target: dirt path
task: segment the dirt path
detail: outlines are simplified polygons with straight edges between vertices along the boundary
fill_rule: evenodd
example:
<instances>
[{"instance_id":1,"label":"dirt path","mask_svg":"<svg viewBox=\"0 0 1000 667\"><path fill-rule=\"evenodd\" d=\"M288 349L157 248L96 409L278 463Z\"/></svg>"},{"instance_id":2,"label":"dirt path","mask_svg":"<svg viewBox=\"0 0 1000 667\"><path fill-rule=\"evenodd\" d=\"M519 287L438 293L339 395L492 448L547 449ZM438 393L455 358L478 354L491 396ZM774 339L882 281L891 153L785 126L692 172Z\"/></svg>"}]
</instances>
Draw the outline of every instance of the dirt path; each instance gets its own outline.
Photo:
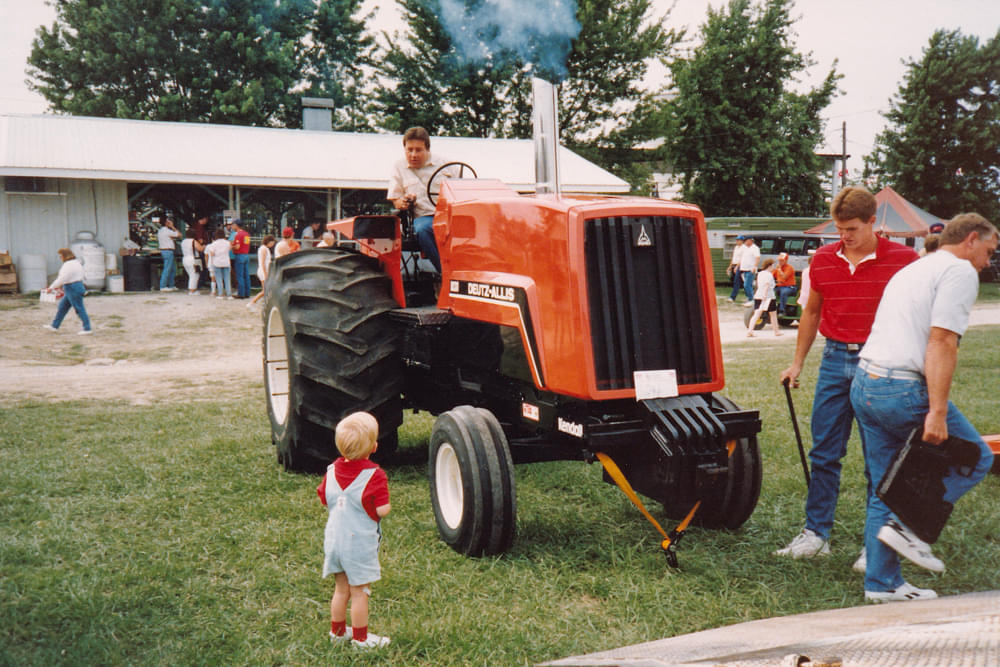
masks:
<instances>
[{"instance_id":1,"label":"dirt path","mask_svg":"<svg viewBox=\"0 0 1000 667\"><path fill-rule=\"evenodd\" d=\"M56 306L21 297L0 296L0 379L5 390L0 395L0 405L27 399L62 400L76 399L119 399L137 405L246 396L247 386L262 387L261 358L261 311L246 309L246 300L218 300L207 295L189 296L184 291L165 294L151 292L88 296L85 302L96 332L91 336L77 336L81 323L71 311L58 334L41 329L52 318ZM719 304L720 333L724 344L746 343L750 345L794 344L795 329L786 328L778 339L767 328L748 340L743 324L744 308L725 301ZM972 325L1000 324L1000 302L976 306L971 321Z\"/></svg>"}]
</instances>

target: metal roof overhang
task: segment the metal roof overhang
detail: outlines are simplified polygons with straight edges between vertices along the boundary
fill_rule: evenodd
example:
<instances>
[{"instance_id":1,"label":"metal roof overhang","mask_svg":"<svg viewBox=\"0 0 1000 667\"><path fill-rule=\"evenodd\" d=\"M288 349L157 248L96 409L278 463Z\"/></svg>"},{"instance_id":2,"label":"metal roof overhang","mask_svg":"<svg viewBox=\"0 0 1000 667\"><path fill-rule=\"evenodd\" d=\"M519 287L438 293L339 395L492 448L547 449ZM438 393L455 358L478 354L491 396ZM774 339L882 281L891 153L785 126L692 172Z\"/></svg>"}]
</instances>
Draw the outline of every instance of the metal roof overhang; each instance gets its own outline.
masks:
<instances>
[{"instance_id":1,"label":"metal roof overhang","mask_svg":"<svg viewBox=\"0 0 1000 667\"><path fill-rule=\"evenodd\" d=\"M0 115L0 175L235 186L360 189L385 189L392 164L402 158L401 139L396 135L328 132L188 123L161 122L47 115ZM458 160L472 164L481 178L495 178L522 192L534 191L534 148L531 140L432 137L432 155L439 159ZM563 191L587 193L628 193L628 183L565 148L559 148L560 169Z\"/></svg>"}]
</instances>

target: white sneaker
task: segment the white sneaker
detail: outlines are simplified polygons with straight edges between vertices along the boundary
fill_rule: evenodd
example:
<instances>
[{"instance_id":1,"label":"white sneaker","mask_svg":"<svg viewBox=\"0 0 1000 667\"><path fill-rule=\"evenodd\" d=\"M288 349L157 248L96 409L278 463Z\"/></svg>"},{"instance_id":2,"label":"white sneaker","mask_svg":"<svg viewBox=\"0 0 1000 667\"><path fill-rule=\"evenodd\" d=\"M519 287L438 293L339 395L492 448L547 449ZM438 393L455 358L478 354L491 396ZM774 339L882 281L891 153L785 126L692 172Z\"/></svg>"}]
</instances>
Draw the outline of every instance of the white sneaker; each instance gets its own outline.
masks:
<instances>
[{"instance_id":1,"label":"white sneaker","mask_svg":"<svg viewBox=\"0 0 1000 667\"><path fill-rule=\"evenodd\" d=\"M380 636L373 633L369 632L366 639L364 642L352 639L352 645L357 648L366 649L381 648L389 645L391 640L387 637Z\"/></svg>"},{"instance_id":2,"label":"white sneaker","mask_svg":"<svg viewBox=\"0 0 1000 667\"><path fill-rule=\"evenodd\" d=\"M80 330L77 335L91 335L93 334L93 330Z\"/></svg>"},{"instance_id":3,"label":"white sneaker","mask_svg":"<svg viewBox=\"0 0 1000 667\"><path fill-rule=\"evenodd\" d=\"M43 329L52 332L58 332L59 330L51 325L52 324L47 324L42 326Z\"/></svg>"},{"instance_id":4,"label":"white sneaker","mask_svg":"<svg viewBox=\"0 0 1000 667\"><path fill-rule=\"evenodd\" d=\"M809 529L803 529L787 546L774 552L773 555L784 556L789 556L794 559L811 558L815 556L825 556L830 554L829 541L825 540Z\"/></svg>"},{"instance_id":5,"label":"white sneaker","mask_svg":"<svg viewBox=\"0 0 1000 667\"><path fill-rule=\"evenodd\" d=\"M857 560L853 563L852 568L856 572L864 574L866 571L867 560L866 559L866 549L867 548L863 547Z\"/></svg>"},{"instance_id":6,"label":"white sneaker","mask_svg":"<svg viewBox=\"0 0 1000 667\"><path fill-rule=\"evenodd\" d=\"M330 640L335 643L340 641L349 640L353 641L352 630L351 626L347 626L344 635L335 635L332 630L329 632Z\"/></svg>"},{"instance_id":7,"label":"white sneaker","mask_svg":"<svg viewBox=\"0 0 1000 667\"><path fill-rule=\"evenodd\" d=\"M877 535L879 540L896 551L901 556L909 560L920 567L935 572L942 572L946 569L944 563L932 553L930 546L911 532L907 527L893 520L889 520L879 531Z\"/></svg>"},{"instance_id":8,"label":"white sneaker","mask_svg":"<svg viewBox=\"0 0 1000 667\"><path fill-rule=\"evenodd\" d=\"M901 586L892 591L865 591L865 600L868 602L877 603L935 599L938 597L935 591L928 589L920 589L908 583L904 582Z\"/></svg>"},{"instance_id":9,"label":"white sneaker","mask_svg":"<svg viewBox=\"0 0 1000 667\"><path fill-rule=\"evenodd\" d=\"M752 307L754 305L752 299L751 301L747 301L743 303L743 307L748 308Z\"/></svg>"}]
</instances>

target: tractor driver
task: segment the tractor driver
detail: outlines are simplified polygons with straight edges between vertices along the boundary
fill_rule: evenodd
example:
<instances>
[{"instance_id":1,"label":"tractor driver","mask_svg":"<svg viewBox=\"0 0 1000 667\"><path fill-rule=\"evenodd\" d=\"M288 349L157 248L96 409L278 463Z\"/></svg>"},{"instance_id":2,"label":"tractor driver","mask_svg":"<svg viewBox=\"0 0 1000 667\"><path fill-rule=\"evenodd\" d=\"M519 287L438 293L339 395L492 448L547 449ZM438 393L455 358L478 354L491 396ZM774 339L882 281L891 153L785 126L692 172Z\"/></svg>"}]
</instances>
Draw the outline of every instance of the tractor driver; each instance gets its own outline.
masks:
<instances>
[{"instance_id":1,"label":"tractor driver","mask_svg":"<svg viewBox=\"0 0 1000 667\"><path fill-rule=\"evenodd\" d=\"M435 208L427 194L428 182L440 165L447 161L435 160L430 153L430 135L423 127L411 127L403 134L404 159L394 164L390 177L387 197L394 207L401 210L410 210L414 217L413 226L421 251L431 262L437 270L441 271L440 258L432 227L433 216ZM446 175L451 176L455 175L445 171Z\"/></svg>"}]
</instances>

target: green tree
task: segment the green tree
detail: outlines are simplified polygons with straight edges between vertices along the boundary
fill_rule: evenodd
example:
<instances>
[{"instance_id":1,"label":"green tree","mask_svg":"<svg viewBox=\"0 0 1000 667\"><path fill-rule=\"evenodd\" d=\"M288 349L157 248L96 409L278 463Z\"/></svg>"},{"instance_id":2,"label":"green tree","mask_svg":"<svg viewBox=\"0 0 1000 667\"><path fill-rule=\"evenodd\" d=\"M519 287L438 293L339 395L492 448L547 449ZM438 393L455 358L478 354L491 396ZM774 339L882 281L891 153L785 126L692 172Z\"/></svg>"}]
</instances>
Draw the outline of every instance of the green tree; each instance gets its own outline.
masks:
<instances>
[{"instance_id":1,"label":"green tree","mask_svg":"<svg viewBox=\"0 0 1000 667\"><path fill-rule=\"evenodd\" d=\"M795 50L791 37L790 0L767 0L761 5L752 5L750 0L731 0L727 7L709 11L701 30L702 43L689 57L675 59L670 66L674 86L673 95L658 111L666 140L662 153L680 175L685 200L701 205L708 215L814 215L824 210L820 176L823 166L815 151L822 141L820 113L837 91L835 65L818 88L799 94L789 86L811 62Z\"/></svg>"},{"instance_id":2,"label":"green tree","mask_svg":"<svg viewBox=\"0 0 1000 667\"><path fill-rule=\"evenodd\" d=\"M353 62L371 43L354 39L363 29L363 19L352 18L362 0L243 0L56 0L57 19L51 27L40 27L28 60L32 87L43 95L55 111L79 115L178 121L184 120L251 125L300 125L299 97L302 90L332 95L344 107L351 105L352 78L357 76ZM341 33L351 36L350 45L338 41Z\"/></svg>"},{"instance_id":3,"label":"green tree","mask_svg":"<svg viewBox=\"0 0 1000 667\"><path fill-rule=\"evenodd\" d=\"M422 125L433 133L499 137L526 137L531 135L530 79L533 71L559 84L561 140L567 145L600 156L600 148L614 144L619 132L633 120L630 113L641 97L640 82L651 60L669 49L677 37L663 28L663 20L650 17L650 0L580 0L578 4L525 2L484 3L480 0L397 0L408 26L407 34L390 37L383 71L390 82L380 97L384 127L398 132L412 125ZM481 16L485 5L510 12ZM462 11L458 21L447 20L457 4ZM571 12L562 19L556 9ZM522 25L534 26L522 35ZM575 15L579 31L571 24Z\"/></svg>"},{"instance_id":4,"label":"green tree","mask_svg":"<svg viewBox=\"0 0 1000 667\"><path fill-rule=\"evenodd\" d=\"M946 218L961 212L976 211L994 221L1000 219L1000 32L982 46L975 36L963 36L960 31L939 30L932 35L920 61L909 61L904 79L886 117L890 124L877 138L873 154L866 159L866 176L874 177L879 186L889 185L919 206Z\"/></svg>"}]
</instances>

